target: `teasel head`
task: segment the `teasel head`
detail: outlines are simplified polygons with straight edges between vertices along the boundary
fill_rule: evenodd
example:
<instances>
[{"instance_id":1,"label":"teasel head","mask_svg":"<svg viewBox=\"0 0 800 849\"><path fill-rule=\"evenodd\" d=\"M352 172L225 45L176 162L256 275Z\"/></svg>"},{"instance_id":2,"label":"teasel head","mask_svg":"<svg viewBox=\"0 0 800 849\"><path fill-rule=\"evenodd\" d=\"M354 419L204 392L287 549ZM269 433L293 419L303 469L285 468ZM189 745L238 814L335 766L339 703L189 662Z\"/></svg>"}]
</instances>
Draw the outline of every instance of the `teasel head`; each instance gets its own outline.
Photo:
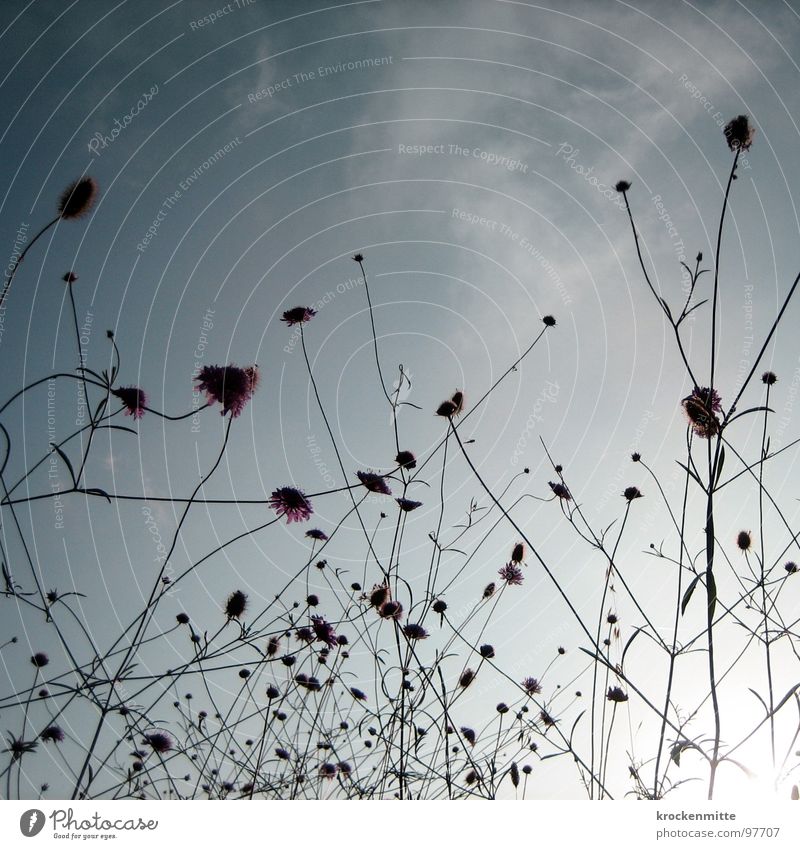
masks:
<instances>
[{"instance_id":1,"label":"teasel head","mask_svg":"<svg viewBox=\"0 0 800 849\"><path fill-rule=\"evenodd\" d=\"M88 214L92 209L98 193L98 183L91 177L85 176L68 185L60 197L57 210L60 218L66 220L81 218Z\"/></svg>"}]
</instances>

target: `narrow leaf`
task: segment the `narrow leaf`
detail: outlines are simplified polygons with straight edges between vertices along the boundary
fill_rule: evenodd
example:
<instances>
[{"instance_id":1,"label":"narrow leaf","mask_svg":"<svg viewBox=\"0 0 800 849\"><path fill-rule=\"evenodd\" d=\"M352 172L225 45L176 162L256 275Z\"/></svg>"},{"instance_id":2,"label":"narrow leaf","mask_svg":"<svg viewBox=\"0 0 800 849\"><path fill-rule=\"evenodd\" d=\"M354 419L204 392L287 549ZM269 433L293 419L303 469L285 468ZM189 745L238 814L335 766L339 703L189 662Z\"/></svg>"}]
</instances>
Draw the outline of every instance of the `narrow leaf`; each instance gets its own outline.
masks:
<instances>
[{"instance_id":1,"label":"narrow leaf","mask_svg":"<svg viewBox=\"0 0 800 849\"><path fill-rule=\"evenodd\" d=\"M696 576L691 582L684 593L681 604L681 615L683 615L699 580L702 574L702 573Z\"/></svg>"},{"instance_id":2,"label":"narrow leaf","mask_svg":"<svg viewBox=\"0 0 800 849\"><path fill-rule=\"evenodd\" d=\"M717 593L715 581L712 572L707 572L707 593L708 603L709 619L713 620L717 599Z\"/></svg>"},{"instance_id":3,"label":"narrow leaf","mask_svg":"<svg viewBox=\"0 0 800 849\"><path fill-rule=\"evenodd\" d=\"M72 464L67 456L57 445L53 445L53 449L62 459L67 467L72 480L73 488L76 484L76 480L74 470Z\"/></svg>"}]
</instances>

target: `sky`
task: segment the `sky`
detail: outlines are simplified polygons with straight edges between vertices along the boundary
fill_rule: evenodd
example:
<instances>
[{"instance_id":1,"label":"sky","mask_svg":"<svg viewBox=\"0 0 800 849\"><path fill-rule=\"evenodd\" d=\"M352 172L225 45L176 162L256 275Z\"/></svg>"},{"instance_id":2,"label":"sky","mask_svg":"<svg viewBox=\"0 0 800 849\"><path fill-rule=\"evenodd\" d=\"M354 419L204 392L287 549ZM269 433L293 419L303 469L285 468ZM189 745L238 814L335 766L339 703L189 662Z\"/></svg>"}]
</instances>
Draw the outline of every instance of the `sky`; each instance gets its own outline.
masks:
<instances>
[{"instance_id":1,"label":"sky","mask_svg":"<svg viewBox=\"0 0 800 849\"><path fill-rule=\"evenodd\" d=\"M719 390L724 400L735 396L798 269L798 179L800 8L795 2L523 2L515 0L363 0L359 2L108 2L3 2L0 237L7 256L53 216L57 196L70 181L88 172L100 185L99 201L86 221L61 221L26 256L2 314L0 342L4 398L37 377L76 365L74 330L61 276L71 269L86 363L108 367L110 328L122 354L122 384L142 386L153 407L175 415L193 409L193 375L206 364L259 364L262 384L239 420L213 489L215 497L265 498L278 486L293 484L312 492L344 485L310 386L298 338L279 318L300 303L318 309L305 331L312 367L349 470L391 468L394 452L390 413L376 380L366 294L352 253L363 251L386 382L405 372L399 426L408 447L424 457L444 435L433 410L457 388L476 401L539 334L545 314L558 323L468 423L476 466L495 492L529 468L520 490L547 499L553 474L545 445L598 529L621 517L623 488L634 483L645 492L621 548L630 580L668 624L672 613L658 599L673 586L672 575L647 552L668 535L667 516L631 453L641 452L672 498L678 496L685 423L679 401L692 391L668 329L642 278L616 181L625 179L655 287L674 306L685 296L680 261L711 260L730 155L721 129L732 116L748 113L757 133L733 187L720 270ZM166 539L179 517L173 506L108 505L74 498L28 505L20 513L45 585L86 592L81 613L98 641L118 627L133 600L147 597L153 572L153 524ZM94 486L121 493L184 494L196 484L219 447L225 421L213 412L177 426L146 414L129 433L102 439L86 471ZM283 524L226 552L178 595L198 618L219 616L220 603L237 585L265 600L291 575L304 529ZM561 642L578 655L579 639L548 579L530 567L524 588L497 612L495 643L518 667L543 665ZM575 536L554 504L526 498L514 515L579 603L594 611L600 601L602 562ZM49 411L45 388L2 414L16 447L7 475L14 480L48 448L48 416L63 439L83 416L74 387L58 383ZM776 371L772 447L794 439L800 368L796 304L762 364ZM194 511L175 557L175 569L266 513L253 506ZM0 621L0 643L18 635L18 647L2 651L2 692L20 686L41 636L35 619L16 609ZM516 537L502 526L453 584L456 607L492 578ZM410 516L404 570L410 582L425 574L438 507L432 503ZM483 492L458 456L450 456L445 523L454 527ZM793 452L770 470L770 485L790 519L797 519ZM708 307L686 326L686 348L700 374L708 372ZM360 529L346 522L328 560L343 569L361 570ZM756 520L745 492L725 503L719 520L727 539ZM573 772L558 766L534 785L541 797L580 797ZM344 495L315 502L317 525L330 531L348 504ZM740 423L742 446L758 446L759 423ZM20 554L4 515L2 529L10 563ZM704 517L695 508L686 532L699 541ZM29 480L29 495L48 491L47 474ZM710 293L710 273L697 285L704 298ZM747 399L760 403L760 383Z\"/></svg>"}]
</instances>

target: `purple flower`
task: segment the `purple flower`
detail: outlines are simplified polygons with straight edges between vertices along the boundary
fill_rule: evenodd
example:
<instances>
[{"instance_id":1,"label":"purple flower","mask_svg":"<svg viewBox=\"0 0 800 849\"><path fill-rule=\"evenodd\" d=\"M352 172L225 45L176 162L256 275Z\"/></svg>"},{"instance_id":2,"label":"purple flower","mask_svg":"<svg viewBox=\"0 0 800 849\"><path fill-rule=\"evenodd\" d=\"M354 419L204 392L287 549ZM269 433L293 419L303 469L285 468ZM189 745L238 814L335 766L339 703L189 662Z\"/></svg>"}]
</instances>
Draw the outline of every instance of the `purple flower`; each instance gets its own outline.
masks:
<instances>
[{"instance_id":1,"label":"purple flower","mask_svg":"<svg viewBox=\"0 0 800 849\"><path fill-rule=\"evenodd\" d=\"M273 492L268 502L270 507L277 512L279 516L286 516L287 523L305 521L309 520L313 510L310 502L300 490L292 487L282 487Z\"/></svg>"},{"instance_id":2,"label":"purple flower","mask_svg":"<svg viewBox=\"0 0 800 849\"><path fill-rule=\"evenodd\" d=\"M328 540L328 535L319 529L311 529L305 532L305 536L312 539L319 541L324 541Z\"/></svg>"},{"instance_id":3,"label":"purple flower","mask_svg":"<svg viewBox=\"0 0 800 849\"><path fill-rule=\"evenodd\" d=\"M414 624L410 623L403 628L403 632L409 640L421 640L427 638L429 635L425 628L419 624Z\"/></svg>"},{"instance_id":4,"label":"purple flower","mask_svg":"<svg viewBox=\"0 0 800 849\"><path fill-rule=\"evenodd\" d=\"M385 478L377 473L358 471L357 476L363 485L371 492L378 494L391 495L391 491L386 483Z\"/></svg>"},{"instance_id":5,"label":"purple flower","mask_svg":"<svg viewBox=\"0 0 800 849\"><path fill-rule=\"evenodd\" d=\"M281 320L289 326L306 323L317 314L313 308L305 306L297 306L283 313Z\"/></svg>"},{"instance_id":6,"label":"purple flower","mask_svg":"<svg viewBox=\"0 0 800 849\"><path fill-rule=\"evenodd\" d=\"M329 647L333 647L337 645L337 638L332 625L321 616L316 615L312 617L312 626L316 639L323 642Z\"/></svg>"},{"instance_id":7,"label":"purple flower","mask_svg":"<svg viewBox=\"0 0 800 849\"><path fill-rule=\"evenodd\" d=\"M60 726L54 724L49 726L42 731L39 738L44 742L62 742L65 738L64 732Z\"/></svg>"},{"instance_id":8,"label":"purple flower","mask_svg":"<svg viewBox=\"0 0 800 849\"><path fill-rule=\"evenodd\" d=\"M160 754L164 754L172 750L174 746L174 742L170 735L163 731L153 731L144 735L144 743L151 746L153 750Z\"/></svg>"},{"instance_id":9,"label":"purple flower","mask_svg":"<svg viewBox=\"0 0 800 849\"><path fill-rule=\"evenodd\" d=\"M401 510L405 512L410 512L422 506L422 502L420 502L404 498L396 498L396 500L399 505Z\"/></svg>"},{"instance_id":10,"label":"purple flower","mask_svg":"<svg viewBox=\"0 0 800 849\"><path fill-rule=\"evenodd\" d=\"M238 417L256 390L259 380L258 367L255 365L243 368L234 365L222 366L215 366L207 365L202 368L195 379L198 383L198 391L205 392L209 403L220 403L223 407L221 415L231 412L231 417Z\"/></svg>"},{"instance_id":11,"label":"purple flower","mask_svg":"<svg viewBox=\"0 0 800 849\"><path fill-rule=\"evenodd\" d=\"M522 682L523 687L529 695L534 695L542 692L541 684L535 677L526 677Z\"/></svg>"},{"instance_id":12,"label":"purple flower","mask_svg":"<svg viewBox=\"0 0 800 849\"><path fill-rule=\"evenodd\" d=\"M147 401L146 394L140 388L131 386L132 387L123 387L111 391L111 394L120 399L125 409L126 415L129 415L136 419L141 418L144 414Z\"/></svg>"},{"instance_id":13,"label":"purple flower","mask_svg":"<svg viewBox=\"0 0 800 849\"><path fill-rule=\"evenodd\" d=\"M521 585L524 579L522 571L514 562L510 562L501 567L498 573L500 577L510 585Z\"/></svg>"},{"instance_id":14,"label":"purple flower","mask_svg":"<svg viewBox=\"0 0 800 849\"><path fill-rule=\"evenodd\" d=\"M336 775L338 770L336 765L331 763L322 763L319 768L319 773L320 777L329 780L333 779Z\"/></svg>"}]
</instances>

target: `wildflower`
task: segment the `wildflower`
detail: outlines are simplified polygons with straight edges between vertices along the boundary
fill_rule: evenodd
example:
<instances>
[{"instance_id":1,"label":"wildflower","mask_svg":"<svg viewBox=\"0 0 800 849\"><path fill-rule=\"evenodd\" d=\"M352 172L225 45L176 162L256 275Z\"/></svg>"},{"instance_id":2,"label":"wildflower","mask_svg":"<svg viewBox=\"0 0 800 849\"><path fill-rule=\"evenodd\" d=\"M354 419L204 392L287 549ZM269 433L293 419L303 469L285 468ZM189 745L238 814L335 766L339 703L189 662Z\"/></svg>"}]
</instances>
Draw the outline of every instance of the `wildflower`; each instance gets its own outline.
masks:
<instances>
[{"instance_id":1,"label":"wildflower","mask_svg":"<svg viewBox=\"0 0 800 849\"><path fill-rule=\"evenodd\" d=\"M231 417L238 417L242 412L247 401L253 396L259 381L258 367L255 365L243 368L232 365L225 366L207 365L202 367L195 379L198 383L198 391L205 392L207 398L210 403L220 403L222 407L221 415L231 412Z\"/></svg>"},{"instance_id":2,"label":"wildflower","mask_svg":"<svg viewBox=\"0 0 800 849\"><path fill-rule=\"evenodd\" d=\"M242 590L236 590L227 599L225 607L225 612L229 619L235 618L239 619L246 609L248 596Z\"/></svg>"},{"instance_id":3,"label":"wildflower","mask_svg":"<svg viewBox=\"0 0 800 849\"><path fill-rule=\"evenodd\" d=\"M332 647L337 646L337 638L332 625L325 620L322 616L312 616L312 625L315 637L319 641L324 642L327 646Z\"/></svg>"},{"instance_id":4,"label":"wildflower","mask_svg":"<svg viewBox=\"0 0 800 849\"><path fill-rule=\"evenodd\" d=\"M501 702L496 707L497 712L501 714L502 715L508 712L509 708L508 707L505 703Z\"/></svg>"},{"instance_id":5,"label":"wildflower","mask_svg":"<svg viewBox=\"0 0 800 849\"><path fill-rule=\"evenodd\" d=\"M188 624L190 620L188 614L182 612L176 615L176 621L180 624Z\"/></svg>"},{"instance_id":6,"label":"wildflower","mask_svg":"<svg viewBox=\"0 0 800 849\"><path fill-rule=\"evenodd\" d=\"M631 187L631 182L624 180L619 180L615 185L615 190L620 193L624 193L628 191Z\"/></svg>"},{"instance_id":7,"label":"wildflower","mask_svg":"<svg viewBox=\"0 0 800 849\"><path fill-rule=\"evenodd\" d=\"M459 684L462 688L466 688L471 684L475 677L476 673L471 669L467 668L462 674L459 680Z\"/></svg>"},{"instance_id":8,"label":"wildflower","mask_svg":"<svg viewBox=\"0 0 800 849\"><path fill-rule=\"evenodd\" d=\"M39 738L44 742L63 742L65 735L63 729L59 726L54 724L49 726L42 731Z\"/></svg>"},{"instance_id":9,"label":"wildflower","mask_svg":"<svg viewBox=\"0 0 800 849\"><path fill-rule=\"evenodd\" d=\"M403 632L409 640L419 640L426 639L429 635L425 628L419 624L414 623L410 623L403 628Z\"/></svg>"},{"instance_id":10,"label":"wildflower","mask_svg":"<svg viewBox=\"0 0 800 849\"><path fill-rule=\"evenodd\" d=\"M548 482L553 494L564 501L571 501L571 495L567 487L562 482Z\"/></svg>"},{"instance_id":11,"label":"wildflower","mask_svg":"<svg viewBox=\"0 0 800 849\"><path fill-rule=\"evenodd\" d=\"M160 754L165 754L173 749L174 743L170 735L163 731L154 731L144 735L144 739L143 744L150 745L153 750Z\"/></svg>"},{"instance_id":12,"label":"wildflower","mask_svg":"<svg viewBox=\"0 0 800 849\"><path fill-rule=\"evenodd\" d=\"M309 322L317 313L313 308L305 306L298 306L284 312L280 321L286 322L287 326L292 326Z\"/></svg>"},{"instance_id":13,"label":"wildflower","mask_svg":"<svg viewBox=\"0 0 800 849\"><path fill-rule=\"evenodd\" d=\"M531 696L542 693L542 688L540 682L535 677L527 677L522 681L522 685L526 692Z\"/></svg>"},{"instance_id":14,"label":"wildflower","mask_svg":"<svg viewBox=\"0 0 800 849\"><path fill-rule=\"evenodd\" d=\"M320 529L311 529L305 532L305 536L314 540L320 541L324 541L328 540L328 535Z\"/></svg>"},{"instance_id":15,"label":"wildflower","mask_svg":"<svg viewBox=\"0 0 800 849\"><path fill-rule=\"evenodd\" d=\"M555 318L551 315L547 315L542 318L542 320L545 326L550 327L555 326L557 322Z\"/></svg>"},{"instance_id":16,"label":"wildflower","mask_svg":"<svg viewBox=\"0 0 800 849\"><path fill-rule=\"evenodd\" d=\"M501 567L498 573L501 578L509 585L521 585L524 579L522 571L514 562L510 562Z\"/></svg>"},{"instance_id":17,"label":"wildflower","mask_svg":"<svg viewBox=\"0 0 800 849\"><path fill-rule=\"evenodd\" d=\"M388 586L381 584L383 585L375 585L371 591L369 597L369 601L372 606L378 608L387 600L390 598L390 591Z\"/></svg>"},{"instance_id":18,"label":"wildflower","mask_svg":"<svg viewBox=\"0 0 800 849\"><path fill-rule=\"evenodd\" d=\"M641 460L641 456L639 452L635 452L631 454L631 460L634 462L638 462Z\"/></svg>"},{"instance_id":19,"label":"wildflower","mask_svg":"<svg viewBox=\"0 0 800 849\"><path fill-rule=\"evenodd\" d=\"M401 603L390 599L384 602L380 607L378 611L379 615L383 618L398 621L402 618L403 612L403 608Z\"/></svg>"},{"instance_id":20,"label":"wildflower","mask_svg":"<svg viewBox=\"0 0 800 849\"><path fill-rule=\"evenodd\" d=\"M299 628L296 632L295 635L296 640L300 642L311 643L314 639L314 635L312 629L304 626Z\"/></svg>"},{"instance_id":21,"label":"wildflower","mask_svg":"<svg viewBox=\"0 0 800 849\"><path fill-rule=\"evenodd\" d=\"M511 557L510 559L512 564L519 564L523 561L525 554L525 549L524 544L520 542L515 545L512 551Z\"/></svg>"},{"instance_id":22,"label":"wildflower","mask_svg":"<svg viewBox=\"0 0 800 849\"><path fill-rule=\"evenodd\" d=\"M770 386L774 385L778 379L774 372L768 371L762 374L762 382L767 385Z\"/></svg>"},{"instance_id":23,"label":"wildflower","mask_svg":"<svg viewBox=\"0 0 800 849\"><path fill-rule=\"evenodd\" d=\"M363 262L364 258L363 254L359 253L356 253L352 258L355 262L359 263L359 264Z\"/></svg>"},{"instance_id":24,"label":"wildflower","mask_svg":"<svg viewBox=\"0 0 800 849\"><path fill-rule=\"evenodd\" d=\"M747 552L751 547L752 541L750 532L742 530L738 533L736 542L739 549L743 552Z\"/></svg>"},{"instance_id":25,"label":"wildflower","mask_svg":"<svg viewBox=\"0 0 800 849\"><path fill-rule=\"evenodd\" d=\"M699 438L709 439L719 432L720 424L715 412L721 411L721 399L716 390L704 387L695 387L692 394L681 401L682 405L689 421L690 427Z\"/></svg>"},{"instance_id":26,"label":"wildflower","mask_svg":"<svg viewBox=\"0 0 800 849\"><path fill-rule=\"evenodd\" d=\"M381 475L371 472L357 471L357 476L363 485L371 492L378 494L391 495L391 491L385 481L385 478Z\"/></svg>"},{"instance_id":27,"label":"wildflower","mask_svg":"<svg viewBox=\"0 0 800 849\"><path fill-rule=\"evenodd\" d=\"M269 638L267 645L266 653L268 657L272 657L277 654L280 648L280 640L277 636L273 636Z\"/></svg>"},{"instance_id":28,"label":"wildflower","mask_svg":"<svg viewBox=\"0 0 800 849\"><path fill-rule=\"evenodd\" d=\"M557 722L544 708L540 712L539 717L542 723L547 727L554 727Z\"/></svg>"},{"instance_id":29,"label":"wildflower","mask_svg":"<svg viewBox=\"0 0 800 849\"><path fill-rule=\"evenodd\" d=\"M440 404L436 411L436 415L448 418L452 417L456 412L456 406L451 400L446 400Z\"/></svg>"},{"instance_id":30,"label":"wildflower","mask_svg":"<svg viewBox=\"0 0 800 849\"><path fill-rule=\"evenodd\" d=\"M99 186L93 178L86 176L73 182L65 189L60 197L57 209L59 217L65 220L75 219L85 216L91 209L95 201Z\"/></svg>"},{"instance_id":31,"label":"wildflower","mask_svg":"<svg viewBox=\"0 0 800 849\"><path fill-rule=\"evenodd\" d=\"M795 574L798 570L798 566L793 562L789 560L784 567L785 571L789 574Z\"/></svg>"},{"instance_id":32,"label":"wildflower","mask_svg":"<svg viewBox=\"0 0 800 849\"><path fill-rule=\"evenodd\" d=\"M111 394L118 398L122 401L126 414L131 416L135 419L141 418L144 414L147 402L146 394L139 387L123 387L111 391Z\"/></svg>"},{"instance_id":33,"label":"wildflower","mask_svg":"<svg viewBox=\"0 0 800 849\"><path fill-rule=\"evenodd\" d=\"M630 486L625 489L623 493L623 497L629 502L635 499L643 497L642 494L638 488L634 486Z\"/></svg>"},{"instance_id":34,"label":"wildflower","mask_svg":"<svg viewBox=\"0 0 800 849\"><path fill-rule=\"evenodd\" d=\"M476 735L473 729L466 727L461 727L460 729L461 733L465 739L469 742L471 746L474 746L476 741Z\"/></svg>"},{"instance_id":35,"label":"wildflower","mask_svg":"<svg viewBox=\"0 0 800 849\"><path fill-rule=\"evenodd\" d=\"M364 692L357 688L351 686L350 690L352 697L358 701L365 701L367 697Z\"/></svg>"},{"instance_id":36,"label":"wildflower","mask_svg":"<svg viewBox=\"0 0 800 849\"><path fill-rule=\"evenodd\" d=\"M482 658L487 659L491 659L495 657L495 651L493 646L489 644L484 644L480 646L479 651Z\"/></svg>"},{"instance_id":37,"label":"wildflower","mask_svg":"<svg viewBox=\"0 0 800 849\"><path fill-rule=\"evenodd\" d=\"M38 652L30 658L31 662L36 668L41 668L49 664L49 658L47 654L43 652Z\"/></svg>"},{"instance_id":38,"label":"wildflower","mask_svg":"<svg viewBox=\"0 0 800 849\"><path fill-rule=\"evenodd\" d=\"M268 502L269 506L281 516L285 516L288 523L308 520L313 512L312 505L301 490L291 487L282 487L273 491Z\"/></svg>"},{"instance_id":39,"label":"wildflower","mask_svg":"<svg viewBox=\"0 0 800 849\"><path fill-rule=\"evenodd\" d=\"M395 462L401 467L408 469L412 469L416 467L416 460L415 455L410 451L402 450L398 452L395 458Z\"/></svg>"},{"instance_id":40,"label":"wildflower","mask_svg":"<svg viewBox=\"0 0 800 849\"><path fill-rule=\"evenodd\" d=\"M399 504L400 508L403 512L410 512L422 506L422 502L420 502L404 498L396 498L397 503Z\"/></svg>"},{"instance_id":41,"label":"wildflower","mask_svg":"<svg viewBox=\"0 0 800 849\"><path fill-rule=\"evenodd\" d=\"M496 586L494 582L490 582L484 589L482 596L484 600L485 599L491 598L495 592Z\"/></svg>"},{"instance_id":42,"label":"wildflower","mask_svg":"<svg viewBox=\"0 0 800 849\"><path fill-rule=\"evenodd\" d=\"M749 150L752 144L755 131L750 125L748 116L744 115L739 115L728 122L724 128L724 133L728 146L731 151L744 150Z\"/></svg>"},{"instance_id":43,"label":"wildflower","mask_svg":"<svg viewBox=\"0 0 800 849\"><path fill-rule=\"evenodd\" d=\"M617 703L621 703L628 700L628 695L618 686L609 687L607 694L607 700Z\"/></svg>"},{"instance_id":44,"label":"wildflower","mask_svg":"<svg viewBox=\"0 0 800 849\"><path fill-rule=\"evenodd\" d=\"M78 275L71 271L67 271L62 277L62 280L66 283L70 284L78 280Z\"/></svg>"}]
</instances>

